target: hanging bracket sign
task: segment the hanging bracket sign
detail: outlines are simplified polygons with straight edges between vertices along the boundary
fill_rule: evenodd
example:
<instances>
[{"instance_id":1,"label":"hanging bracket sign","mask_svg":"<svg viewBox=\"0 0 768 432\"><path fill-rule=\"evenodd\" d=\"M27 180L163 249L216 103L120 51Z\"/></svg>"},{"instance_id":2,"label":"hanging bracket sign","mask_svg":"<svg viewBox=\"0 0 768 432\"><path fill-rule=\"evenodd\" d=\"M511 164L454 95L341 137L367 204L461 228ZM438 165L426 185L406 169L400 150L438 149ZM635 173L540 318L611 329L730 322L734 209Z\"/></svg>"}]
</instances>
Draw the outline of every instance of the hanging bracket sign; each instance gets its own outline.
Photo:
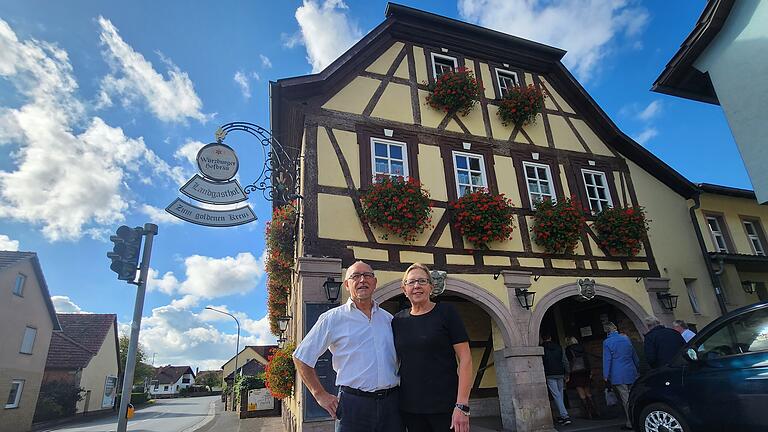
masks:
<instances>
[{"instance_id":1,"label":"hanging bracket sign","mask_svg":"<svg viewBox=\"0 0 768 432\"><path fill-rule=\"evenodd\" d=\"M189 197L201 202L212 204L232 204L246 200L247 198L237 180L233 180L226 182L213 182L208 180L196 173L185 185L180 188L180 191Z\"/></svg>"},{"instance_id":2,"label":"hanging bracket sign","mask_svg":"<svg viewBox=\"0 0 768 432\"><path fill-rule=\"evenodd\" d=\"M227 227L241 225L250 222L255 221L257 218L249 205L240 208L229 210L215 210L198 207L177 198L166 209L167 212L183 220L200 225L216 227Z\"/></svg>"}]
</instances>

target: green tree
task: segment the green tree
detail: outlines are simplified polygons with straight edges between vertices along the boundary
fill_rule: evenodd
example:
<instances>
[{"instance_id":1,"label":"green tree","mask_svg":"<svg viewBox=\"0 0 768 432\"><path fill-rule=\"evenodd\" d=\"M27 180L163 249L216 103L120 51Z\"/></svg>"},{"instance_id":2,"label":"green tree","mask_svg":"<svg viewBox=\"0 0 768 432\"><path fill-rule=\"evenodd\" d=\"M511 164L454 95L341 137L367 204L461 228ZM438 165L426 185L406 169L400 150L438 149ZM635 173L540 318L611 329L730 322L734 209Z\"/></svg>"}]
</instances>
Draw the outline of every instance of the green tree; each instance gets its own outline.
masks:
<instances>
[{"instance_id":1,"label":"green tree","mask_svg":"<svg viewBox=\"0 0 768 432\"><path fill-rule=\"evenodd\" d=\"M222 385L222 376L221 378L222 373L220 370L215 372L209 372L203 377L202 381L196 384L202 385L208 387L208 391L212 391L213 387L218 387Z\"/></svg>"},{"instance_id":2,"label":"green tree","mask_svg":"<svg viewBox=\"0 0 768 432\"><path fill-rule=\"evenodd\" d=\"M146 363L146 356L143 345L139 344L137 348L136 359L136 368L135 368L133 384L135 385L144 383L145 379L151 379L155 372L154 367ZM120 335L119 340L120 362L123 368L125 372L127 363L127 356L130 339L128 335Z\"/></svg>"}]
</instances>

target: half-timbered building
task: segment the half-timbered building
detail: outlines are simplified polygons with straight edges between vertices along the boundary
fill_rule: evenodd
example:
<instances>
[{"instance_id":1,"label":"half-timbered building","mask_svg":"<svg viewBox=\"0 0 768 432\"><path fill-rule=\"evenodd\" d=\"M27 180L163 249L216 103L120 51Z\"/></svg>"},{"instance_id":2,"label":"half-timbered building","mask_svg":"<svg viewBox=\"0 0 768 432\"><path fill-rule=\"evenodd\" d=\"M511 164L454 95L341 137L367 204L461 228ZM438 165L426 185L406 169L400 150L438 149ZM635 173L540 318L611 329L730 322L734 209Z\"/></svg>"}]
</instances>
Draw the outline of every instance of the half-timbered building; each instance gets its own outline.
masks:
<instances>
[{"instance_id":1,"label":"half-timbered building","mask_svg":"<svg viewBox=\"0 0 768 432\"><path fill-rule=\"evenodd\" d=\"M437 300L455 303L468 329L476 372L471 398L473 416L499 416L505 430L549 430L552 426L538 335L544 328L561 340L576 335L593 354L600 356L604 322L613 321L638 344L642 342L642 318L653 313L669 323L678 312L690 323L707 323L720 314L692 221L696 187L621 131L562 64L563 50L399 5L388 4L385 20L321 73L280 80L271 84L272 129L279 142L301 161L296 277L288 308L292 318L288 338L298 343L324 309L329 307L321 285L330 277L340 281L347 266L360 259L373 266L379 282L374 298L395 312L404 302L400 285L401 272L415 261L446 272L445 290ZM418 179L431 196L433 225L412 243L389 237L363 221L361 199L378 174L394 174ZM507 196L515 205L515 230L511 239L478 251L452 226L449 203L477 185ZM544 195L554 200L574 196L590 211L574 254L550 255L531 240L532 205ZM615 257L600 247L590 226L596 213L606 207L644 207L651 222L639 255ZM427 87L443 71L463 67L472 70L484 88L478 105L466 116L446 114L426 105ZM544 108L534 123L523 127L504 126L497 116L499 101L508 87L533 84L547 93ZM300 382L284 413L289 430L331 430L332 424ZM684 298L689 281L696 281L700 305L693 313L683 302L677 311L665 306L671 295ZM330 363L326 357L316 366L327 385L334 385ZM594 296L579 296L579 280L594 279ZM523 308L517 296L535 291L532 309ZM600 362L595 361L594 377L601 377Z\"/></svg>"}]
</instances>

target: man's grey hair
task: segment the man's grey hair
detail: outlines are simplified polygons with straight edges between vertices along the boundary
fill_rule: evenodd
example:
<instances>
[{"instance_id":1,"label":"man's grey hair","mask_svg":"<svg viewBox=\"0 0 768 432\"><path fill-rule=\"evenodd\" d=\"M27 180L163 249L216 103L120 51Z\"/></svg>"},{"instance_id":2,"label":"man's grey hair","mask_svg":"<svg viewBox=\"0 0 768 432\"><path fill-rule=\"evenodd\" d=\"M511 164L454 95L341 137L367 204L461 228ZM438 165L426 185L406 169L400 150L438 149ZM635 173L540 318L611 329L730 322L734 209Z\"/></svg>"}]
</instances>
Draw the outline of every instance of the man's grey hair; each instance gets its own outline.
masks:
<instances>
[{"instance_id":1,"label":"man's grey hair","mask_svg":"<svg viewBox=\"0 0 768 432\"><path fill-rule=\"evenodd\" d=\"M661 324L658 318L654 316L648 316L643 319L644 323L648 329L652 329L660 325Z\"/></svg>"},{"instance_id":2,"label":"man's grey hair","mask_svg":"<svg viewBox=\"0 0 768 432\"><path fill-rule=\"evenodd\" d=\"M679 320L679 319L673 321L673 326L679 327L683 329L688 329L688 324L683 320Z\"/></svg>"},{"instance_id":3,"label":"man's grey hair","mask_svg":"<svg viewBox=\"0 0 768 432\"><path fill-rule=\"evenodd\" d=\"M356 261L348 267L345 273L345 280L349 278L350 274L350 269L354 266L358 264L362 264L368 266L373 271L372 267L367 263L361 260L358 260Z\"/></svg>"},{"instance_id":4,"label":"man's grey hair","mask_svg":"<svg viewBox=\"0 0 768 432\"><path fill-rule=\"evenodd\" d=\"M604 330L608 333L615 332L613 331L618 331L616 324L615 324L612 322L606 322L604 325Z\"/></svg>"}]
</instances>

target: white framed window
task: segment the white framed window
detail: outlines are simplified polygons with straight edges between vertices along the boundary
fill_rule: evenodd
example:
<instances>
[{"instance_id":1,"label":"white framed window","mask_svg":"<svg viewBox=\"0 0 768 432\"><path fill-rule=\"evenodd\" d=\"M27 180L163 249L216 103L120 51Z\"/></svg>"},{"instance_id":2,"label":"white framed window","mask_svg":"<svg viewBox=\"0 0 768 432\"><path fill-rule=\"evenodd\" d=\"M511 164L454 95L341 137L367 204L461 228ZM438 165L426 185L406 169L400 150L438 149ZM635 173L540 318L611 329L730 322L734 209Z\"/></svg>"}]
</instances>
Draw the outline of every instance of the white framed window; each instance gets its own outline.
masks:
<instances>
[{"instance_id":1,"label":"white framed window","mask_svg":"<svg viewBox=\"0 0 768 432\"><path fill-rule=\"evenodd\" d=\"M701 312L696 292L696 279L689 279L685 278L684 281L686 288L688 296L692 309L693 313L700 314Z\"/></svg>"},{"instance_id":2,"label":"white framed window","mask_svg":"<svg viewBox=\"0 0 768 432\"><path fill-rule=\"evenodd\" d=\"M432 64L433 68L433 76L435 79L444 73L452 71L456 71L458 68L458 64L457 59L453 57L435 53L431 53Z\"/></svg>"},{"instance_id":3,"label":"white framed window","mask_svg":"<svg viewBox=\"0 0 768 432\"><path fill-rule=\"evenodd\" d=\"M758 229L753 221L744 220L743 223L749 240L755 255L765 256L766 254L759 235L758 233Z\"/></svg>"},{"instance_id":4,"label":"white framed window","mask_svg":"<svg viewBox=\"0 0 768 432\"><path fill-rule=\"evenodd\" d=\"M37 329L32 327L26 327L21 346L20 353L27 354L33 354L34 343L36 338Z\"/></svg>"},{"instance_id":5,"label":"white framed window","mask_svg":"<svg viewBox=\"0 0 768 432\"><path fill-rule=\"evenodd\" d=\"M516 73L511 71L495 68L496 73L497 77L497 82L499 91L499 95L502 97L508 94L509 90L513 87L519 86L519 81Z\"/></svg>"},{"instance_id":6,"label":"white framed window","mask_svg":"<svg viewBox=\"0 0 768 432\"><path fill-rule=\"evenodd\" d=\"M556 201L556 197L552 181L551 171L549 165L540 164L529 162L523 162L524 169L530 204L532 209L535 209L536 204L548 198L554 202Z\"/></svg>"},{"instance_id":7,"label":"white framed window","mask_svg":"<svg viewBox=\"0 0 768 432\"><path fill-rule=\"evenodd\" d=\"M706 219L710 232L714 242L715 246L717 252L723 252L727 253L729 252L726 241L720 218L713 216L707 216Z\"/></svg>"},{"instance_id":8,"label":"white framed window","mask_svg":"<svg viewBox=\"0 0 768 432\"><path fill-rule=\"evenodd\" d=\"M610 196L610 192L605 174L599 171L586 170L582 169L582 174L590 209L594 213L598 213L607 208L613 206L612 200Z\"/></svg>"},{"instance_id":9,"label":"white framed window","mask_svg":"<svg viewBox=\"0 0 768 432\"><path fill-rule=\"evenodd\" d=\"M382 175L391 177L395 176L407 178L409 174L408 170L407 147L405 143L377 138L371 138L371 151L373 178Z\"/></svg>"},{"instance_id":10,"label":"white framed window","mask_svg":"<svg viewBox=\"0 0 768 432\"><path fill-rule=\"evenodd\" d=\"M23 292L26 279L26 278L25 274L19 273L16 277L13 293L14 294L18 296L23 297Z\"/></svg>"},{"instance_id":11,"label":"white framed window","mask_svg":"<svg viewBox=\"0 0 768 432\"><path fill-rule=\"evenodd\" d=\"M24 384L24 380L12 380L10 390L7 401L4 408L16 408L19 406L23 390Z\"/></svg>"},{"instance_id":12,"label":"white framed window","mask_svg":"<svg viewBox=\"0 0 768 432\"><path fill-rule=\"evenodd\" d=\"M453 156L457 189L458 196L461 197L468 193L474 192L483 189L487 189L487 179L485 169L483 156L472 154L454 151Z\"/></svg>"},{"instance_id":13,"label":"white framed window","mask_svg":"<svg viewBox=\"0 0 768 432\"><path fill-rule=\"evenodd\" d=\"M162 390L167 391L169 390L169 386L168 385L164 385L164 389Z\"/></svg>"}]
</instances>

